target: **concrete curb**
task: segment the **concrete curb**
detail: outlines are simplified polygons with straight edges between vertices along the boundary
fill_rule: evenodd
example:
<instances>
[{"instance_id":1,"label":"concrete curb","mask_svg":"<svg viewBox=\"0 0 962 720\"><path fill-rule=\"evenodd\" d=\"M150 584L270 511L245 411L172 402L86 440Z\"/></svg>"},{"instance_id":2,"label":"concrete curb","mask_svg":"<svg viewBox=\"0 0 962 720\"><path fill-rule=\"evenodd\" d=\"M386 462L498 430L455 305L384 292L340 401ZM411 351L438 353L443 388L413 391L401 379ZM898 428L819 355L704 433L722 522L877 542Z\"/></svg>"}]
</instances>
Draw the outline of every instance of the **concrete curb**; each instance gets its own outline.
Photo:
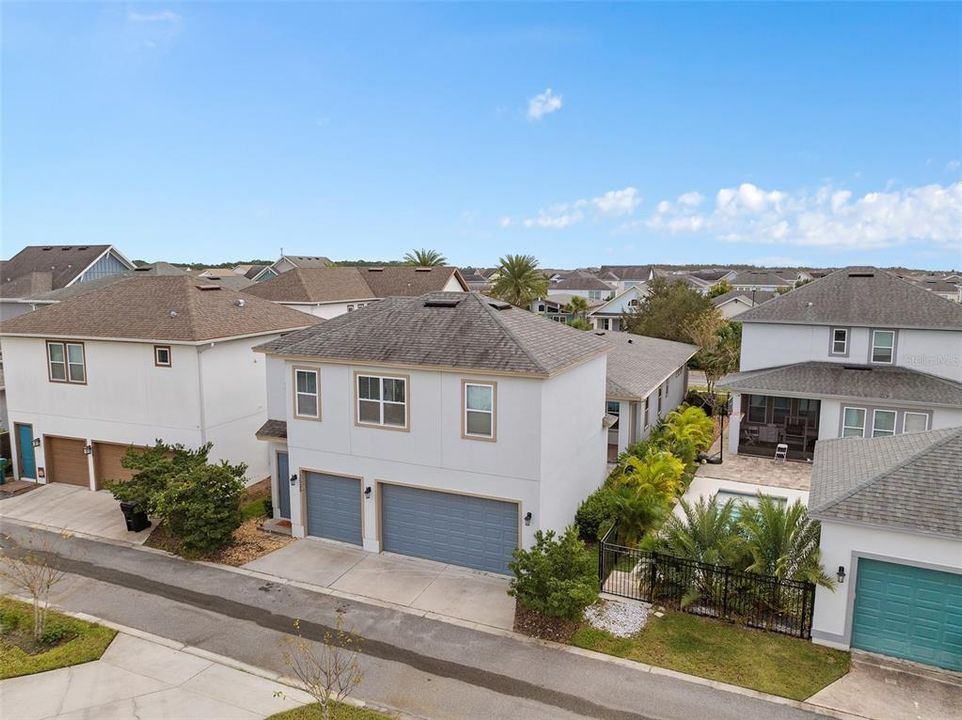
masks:
<instances>
[{"instance_id":1,"label":"concrete curb","mask_svg":"<svg viewBox=\"0 0 962 720\"><path fill-rule=\"evenodd\" d=\"M718 690L795 708L842 720L872 720L859 715L852 714L804 701L800 701L644 663L548 640L531 637L514 631L443 615L411 607L278 576L263 572L201 560L192 561L162 550L146 547L139 544L96 537L78 533L72 533L80 537L116 545L123 545L138 550L161 554L184 562L202 565L281 585L287 585L308 591L362 604L372 605L511 639L531 645L541 646L642 672L709 687ZM30 524L11 520L16 524L48 530L62 531L37 524Z\"/></svg>"}]
</instances>

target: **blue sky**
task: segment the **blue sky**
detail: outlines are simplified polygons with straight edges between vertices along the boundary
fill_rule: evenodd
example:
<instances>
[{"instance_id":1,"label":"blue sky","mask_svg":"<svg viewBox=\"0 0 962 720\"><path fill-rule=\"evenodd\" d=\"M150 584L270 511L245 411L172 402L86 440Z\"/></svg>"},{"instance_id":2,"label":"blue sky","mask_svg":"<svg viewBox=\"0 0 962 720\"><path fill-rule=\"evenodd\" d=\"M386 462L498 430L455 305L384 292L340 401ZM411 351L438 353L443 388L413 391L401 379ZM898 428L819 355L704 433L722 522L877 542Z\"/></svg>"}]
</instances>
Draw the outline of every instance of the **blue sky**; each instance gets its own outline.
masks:
<instances>
[{"instance_id":1,"label":"blue sky","mask_svg":"<svg viewBox=\"0 0 962 720\"><path fill-rule=\"evenodd\" d=\"M27 244L113 242L132 258L211 261L292 253L388 260L413 247L436 247L458 264L492 265L504 252L531 252L549 267L628 263L900 264L936 268L962 267L962 97L959 4L806 4L524 4L4 4L2 35L2 244L5 257Z\"/></svg>"}]
</instances>

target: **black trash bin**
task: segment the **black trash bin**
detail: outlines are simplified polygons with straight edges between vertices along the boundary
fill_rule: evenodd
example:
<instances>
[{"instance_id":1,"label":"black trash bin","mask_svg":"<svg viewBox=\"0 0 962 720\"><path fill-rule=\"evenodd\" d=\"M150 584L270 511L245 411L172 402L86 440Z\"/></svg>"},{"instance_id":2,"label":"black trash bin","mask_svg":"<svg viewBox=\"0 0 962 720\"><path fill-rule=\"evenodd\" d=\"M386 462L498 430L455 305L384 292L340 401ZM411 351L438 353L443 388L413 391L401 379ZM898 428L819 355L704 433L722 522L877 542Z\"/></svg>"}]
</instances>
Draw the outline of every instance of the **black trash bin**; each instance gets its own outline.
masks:
<instances>
[{"instance_id":1,"label":"black trash bin","mask_svg":"<svg viewBox=\"0 0 962 720\"><path fill-rule=\"evenodd\" d=\"M146 513L138 510L136 504L129 502L121 502L120 507L123 512L128 532L138 532L150 527L151 524Z\"/></svg>"}]
</instances>

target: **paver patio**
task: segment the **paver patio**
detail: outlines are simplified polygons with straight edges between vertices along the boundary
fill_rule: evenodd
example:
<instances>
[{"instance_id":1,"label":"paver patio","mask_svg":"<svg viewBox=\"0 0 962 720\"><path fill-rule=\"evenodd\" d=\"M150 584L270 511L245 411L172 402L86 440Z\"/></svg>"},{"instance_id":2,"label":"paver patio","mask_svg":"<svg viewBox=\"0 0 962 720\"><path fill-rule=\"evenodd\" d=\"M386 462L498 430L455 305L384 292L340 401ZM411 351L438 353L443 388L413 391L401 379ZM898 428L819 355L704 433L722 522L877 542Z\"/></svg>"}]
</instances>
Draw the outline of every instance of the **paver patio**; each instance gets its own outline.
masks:
<instances>
[{"instance_id":1,"label":"paver patio","mask_svg":"<svg viewBox=\"0 0 962 720\"><path fill-rule=\"evenodd\" d=\"M375 554L337 543L307 537L246 564L244 568L286 579L323 587L470 622L506 629L513 628L514 600L507 595L509 578L430 561L395 555L389 553Z\"/></svg>"},{"instance_id":2,"label":"paver patio","mask_svg":"<svg viewBox=\"0 0 962 720\"><path fill-rule=\"evenodd\" d=\"M718 465L705 463L699 467L696 476L724 480L803 491L807 492L810 488L812 464L807 462L781 461L777 462L770 458L750 456L741 454L733 455L728 452L728 427L726 426L724 437L725 446L724 461ZM719 444L717 439L708 454L713 455L719 453Z\"/></svg>"}]
</instances>

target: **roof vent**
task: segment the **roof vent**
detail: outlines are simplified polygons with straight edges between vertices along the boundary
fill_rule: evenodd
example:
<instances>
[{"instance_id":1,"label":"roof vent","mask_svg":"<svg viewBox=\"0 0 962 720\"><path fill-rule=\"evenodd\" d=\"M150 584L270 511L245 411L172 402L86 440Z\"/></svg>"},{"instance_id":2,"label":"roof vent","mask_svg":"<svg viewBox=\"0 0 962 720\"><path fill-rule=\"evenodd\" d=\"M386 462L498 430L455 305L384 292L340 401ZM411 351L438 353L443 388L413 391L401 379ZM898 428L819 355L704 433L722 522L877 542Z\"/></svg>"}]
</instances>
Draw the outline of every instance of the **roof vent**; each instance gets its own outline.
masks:
<instances>
[{"instance_id":1,"label":"roof vent","mask_svg":"<svg viewBox=\"0 0 962 720\"><path fill-rule=\"evenodd\" d=\"M234 303L236 306L241 308L245 306L245 301L243 298L239 298L234 301Z\"/></svg>"},{"instance_id":2,"label":"roof vent","mask_svg":"<svg viewBox=\"0 0 962 720\"><path fill-rule=\"evenodd\" d=\"M69 251L73 249L72 246L65 246L60 249L63 251Z\"/></svg>"},{"instance_id":3,"label":"roof vent","mask_svg":"<svg viewBox=\"0 0 962 720\"><path fill-rule=\"evenodd\" d=\"M168 313L171 318L173 318L177 317L178 313L174 310L170 310L169 313Z\"/></svg>"},{"instance_id":4,"label":"roof vent","mask_svg":"<svg viewBox=\"0 0 962 720\"><path fill-rule=\"evenodd\" d=\"M81 246L76 249L83 251L88 249L88 246Z\"/></svg>"},{"instance_id":5,"label":"roof vent","mask_svg":"<svg viewBox=\"0 0 962 720\"><path fill-rule=\"evenodd\" d=\"M499 311L508 309L512 307L511 304L501 301L493 300L495 301L489 301L489 306Z\"/></svg>"},{"instance_id":6,"label":"roof vent","mask_svg":"<svg viewBox=\"0 0 962 720\"><path fill-rule=\"evenodd\" d=\"M424 303L424 307L453 308L457 306L461 301L460 299L438 297L440 298L429 298Z\"/></svg>"},{"instance_id":7,"label":"roof vent","mask_svg":"<svg viewBox=\"0 0 962 720\"><path fill-rule=\"evenodd\" d=\"M152 268L149 266L139 266L134 268L135 273L136 272L149 272Z\"/></svg>"},{"instance_id":8,"label":"roof vent","mask_svg":"<svg viewBox=\"0 0 962 720\"><path fill-rule=\"evenodd\" d=\"M202 291L207 291L220 290L221 286L214 284L206 284L202 285L197 285L196 288Z\"/></svg>"},{"instance_id":9,"label":"roof vent","mask_svg":"<svg viewBox=\"0 0 962 720\"><path fill-rule=\"evenodd\" d=\"M416 267L414 272L428 272L428 273L432 271L432 267Z\"/></svg>"},{"instance_id":10,"label":"roof vent","mask_svg":"<svg viewBox=\"0 0 962 720\"><path fill-rule=\"evenodd\" d=\"M367 268L368 272L383 272L384 268L382 267L371 267Z\"/></svg>"},{"instance_id":11,"label":"roof vent","mask_svg":"<svg viewBox=\"0 0 962 720\"><path fill-rule=\"evenodd\" d=\"M854 365L843 365L843 370L862 371L866 371L870 372L874 369L870 366Z\"/></svg>"},{"instance_id":12,"label":"roof vent","mask_svg":"<svg viewBox=\"0 0 962 720\"><path fill-rule=\"evenodd\" d=\"M44 247L40 249L45 252L53 250L52 249L52 247Z\"/></svg>"},{"instance_id":13,"label":"roof vent","mask_svg":"<svg viewBox=\"0 0 962 720\"><path fill-rule=\"evenodd\" d=\"M875 276L875 272L850 272L847 277L854 278L871 278Z\"/></svg>"}]
</instances>

